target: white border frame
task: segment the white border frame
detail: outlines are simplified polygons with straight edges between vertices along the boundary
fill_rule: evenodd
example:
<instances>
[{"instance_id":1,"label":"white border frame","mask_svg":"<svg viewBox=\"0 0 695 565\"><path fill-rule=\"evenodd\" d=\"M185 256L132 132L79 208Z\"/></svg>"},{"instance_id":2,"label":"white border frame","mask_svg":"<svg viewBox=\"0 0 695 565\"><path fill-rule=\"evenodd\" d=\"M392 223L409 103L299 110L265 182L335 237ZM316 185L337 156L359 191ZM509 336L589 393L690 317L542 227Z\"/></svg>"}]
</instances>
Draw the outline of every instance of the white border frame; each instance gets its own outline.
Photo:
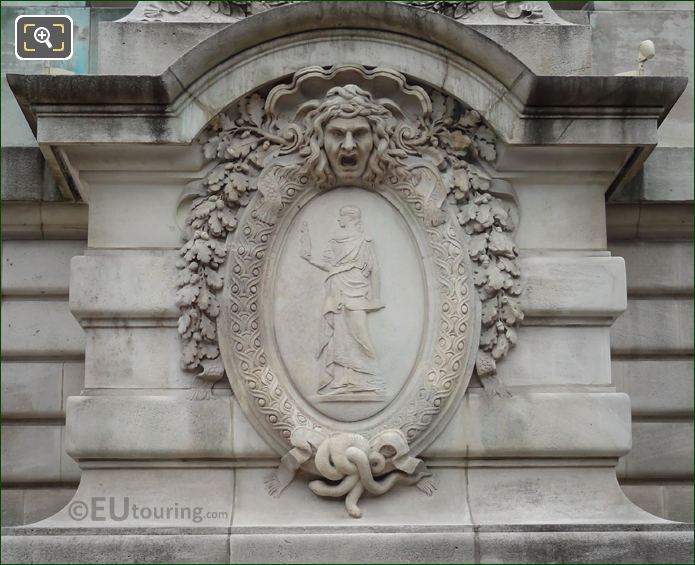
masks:
<instances>
[{"instance_id":1,"label":"white border frame","mask_svg":"<svg viewBox=\"0 0 695 565\"><path fill-rule=\"evenodd\" d=\"M20 15L15 18L14 25L14 41L15 55L18 60L29 61L66 61L72 59L74 52L74 23L72 17L69 15L53 14L34 14L32 15ZM18 52L18 23L20 19L29 18L43 18L46 17L56 17L67 18L70 23L70 43L71 49L69 57L52 58L48 57L34 58L20 56Z\"/></svg>"}]
</instances>

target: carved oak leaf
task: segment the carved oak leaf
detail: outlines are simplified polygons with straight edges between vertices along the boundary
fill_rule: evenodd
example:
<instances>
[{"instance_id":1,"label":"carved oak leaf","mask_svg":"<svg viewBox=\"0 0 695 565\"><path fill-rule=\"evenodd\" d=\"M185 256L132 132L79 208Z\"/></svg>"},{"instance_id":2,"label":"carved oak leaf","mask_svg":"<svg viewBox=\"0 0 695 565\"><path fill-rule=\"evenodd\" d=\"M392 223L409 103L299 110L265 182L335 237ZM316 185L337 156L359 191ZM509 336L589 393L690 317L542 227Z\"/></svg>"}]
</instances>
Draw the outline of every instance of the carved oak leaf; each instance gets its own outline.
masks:
<instances>
[{"instance_id":1,"label":"carved oak leaf","mask_svg":"<svg viewBox=\"0 0 695 565\"><path fill-rule=\"evenodd\" d=\"M511 274L514 277L519 277L521 273L520 269L516 262L501 255L498 259L498 264L500 268Z\"/></svg>"},{"instance_id":2,"label":"carved oak leaf","mask_svg":"<svg viewBox=\"0 0 695 565\"><path fill-rule=\"evenodd\" d=\"M176 300L178 305L183 306L188 306L194 303L200 292L200 287L192 285L187 285L182 287L177 291Z\"/></svg>"},{"instance_id":3,"label":"carved oak leaf","mask_svg":"<svg viewBox=\"0 0 695 565\"><path fill-rule=\"evenodd\" d=\"M481 322L484 327L488 327L497 320L498 310L497 303L497 299L491 299L483 302L481 313Z\"/></svg>"},{"instance_id":4,"label":"carved oak leaf","mask_svg":"<svg viewBox=\"0 0 695 565\"><path fill-rule=\"evenodd\" d=\"M458 152L461 152L466 150L472 145L473 141L470 137L459 130L456 130L450 134L450 142L452 149Z\"/></svg>"},{"instance_id":5,"label":"carved oak leaf","mask_svg":"<svg viewBox=\"0 0 695 565\"><path fill-rule=\"evenodd\" d=\"M474 260L480 258L486 254L488 247L488 238L487 234L482 234L478 235L475 235L470 238L469 253Z\"/></svg>"},{"instance_id":6,"label":"carved oak leaf","mask_svg":"<svg viewBox=\"0 0 695 565\"><path fill-rule=\"evenodd\" d=\"M182 311L178 321L177 329L179 334L183 336L188 333L192 323L192 319L191 312L196 311L191 308L186 309Z\"/></svg>"},{"instance_id":7,"label":"carved oak leaf","mask_svg":"<svg viewBox=\"0 0 695 565\"><path fill-rule=\"evenodd\" d=\"M202 313L200 321L200 332L202 336L209 340L214 340L216 337L216 327L213 321L209 317Z\"/></svg>"},{"instance_id":8,"label":"carved oak leaf","mask_svg":"<svg viewBox=\"0 0 695 565\"><path fill-rule=\"evenodd\" d=\"M262 124L264 113L264 102L262 98L255 92L248 100L247 107L247 111L251 122L260 128Z\"/></svg>"},{"instance_id":9,"label":"carved oak leaf","mask_svg":"<svg viewBox=\"0 0 695 565\"><path fill-rule=\"evenodd\" d=\"M486 126L483 125L478 128L474 134L475 146L477 147L479 156L487 161L491 162L495 160L497 155L496 153L495 134Z\"/></svg>"},{"instance_id":10,"label":"carved oak leaf","mask_svg":"<svg viewBox=\"0 0 695 565\"><path fill-rule=\"evenodd\" d=\"M497 340L491 352L494 359L499 359L507 354L510 348L510 344L505 332L499 332L497 335Z\"/></svg>"},{"instance_id":11,"label":"carved oak leaf","mask_svg":"<svg viewBox=\"0 0 695 565\"><path fill-rule=\"evenodd\" d=\"M460 225L464 226L468 224L475 219L476 209L475 205L471 204L467 204L460 207L457 215L457 219Z\"/></svg>"},{"instance_id":12,"label":"carved oak leaf","mask_svg":"<svg viewBox=\"0 0 695 565\"><path fill-rule=\"evenodd\" d=\"M516 246L510 237L503 233L500 228L496 228L491 232L488 249L494 254L507 257L513 260L518 254Z\"/></svg>"},{"instance_id":13,"label":"carved oak leaf","mask_svg":"<svg viewBox=\"0 0 695 565\"><path fill-rule=\"evenodd\" d=\"M464 201L468 196L470 188L470 184L468 172L463 168L453 170L453 180L454 196L457 201ZM466 222L459 221L463 224Z\"/></svg>"},{"instance_id":14,"label":"carved oak leaf","mask_svg":"<svg viewBox=\"0 0 695 565\"><path fill-rule=\"evenodd\" d=\"M481 347L489 350L497 343L498 335L496 326L492 325L482 331L480 339L480 343Z\"/></svg>"},{"instance_id":15,"label":"carved oak leaf","mask_svg":"<svg viewBox=\"0 0 695 565\"><path fill-rule=\"evenodd\" d=\"M494 294L498 291L506 288L510 288L512 284L510 277L504 272L499 269L496 265L490 265L486 271L487 275L486 290L489 294Z\"/></svg>"},{"instance_id":16,"label":"carved oak leaf","mask_svg":"<svg viewBox=\"0 0 695 565\"><path fill-rule=\"evenodd\" d=\"M471 187L477 191L486 192L490 189L491 183L491 178L479 168L473 165L469 165L468 169Z\"/></svg>"},{"instance_id":17,"label":"carved oak leaf","mask_svg":"<svg viewBox=\"0 0 695 565\"><path fill-rule=\"evenodd\" d=\"M206 269L205 274L206 281L209 287L214 290L220 290L223 286L224 280L222 276L216 271L211 269Z\"/></svg>"},{"instance_id":18,"label":"carved oak leaf","mask_svg":"<svg viewBox=\"0 0 695 565\"><path fill-rule=\"evenodd\" d=\"M463 113L459 119L458 124L461 127L465 129L473 128L477 128L482 122L482 117L477 111L473 110L468 110Z\"/></svg>"},{"instance_id":19,"label":"carved oak leaf","mask_svg":"<svg viewBox=\"0 0 695 565\"><path fill-rule=\"evenodd\" d=\"M198 366L200 359L198 355L199 354L198 343L194 340L188 340L184 342L182 354L182 362L185 367L189 369L192 369Z\"/></svg>"}]
</instances>

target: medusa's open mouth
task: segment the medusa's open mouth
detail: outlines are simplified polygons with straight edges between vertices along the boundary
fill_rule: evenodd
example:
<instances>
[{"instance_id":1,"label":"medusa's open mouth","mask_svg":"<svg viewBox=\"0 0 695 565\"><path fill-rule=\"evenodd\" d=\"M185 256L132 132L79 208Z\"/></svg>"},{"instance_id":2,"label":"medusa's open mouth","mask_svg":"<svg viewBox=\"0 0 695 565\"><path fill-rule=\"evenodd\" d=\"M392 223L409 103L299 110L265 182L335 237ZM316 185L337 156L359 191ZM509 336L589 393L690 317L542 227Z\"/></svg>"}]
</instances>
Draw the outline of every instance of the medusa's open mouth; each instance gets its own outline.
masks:
<instances>
[{"instance_id":1,"label":"medusa's open mouth","mask_svg":"<svg viewBox=\"0 0 695 565\"><path fill-rule=\"evenodd\" d=\"M357 166L358 160L356 154L347 154L345 155L341 155L339 161L341 166L347 168L352 168Z\"/></svg>"}]
</instances>

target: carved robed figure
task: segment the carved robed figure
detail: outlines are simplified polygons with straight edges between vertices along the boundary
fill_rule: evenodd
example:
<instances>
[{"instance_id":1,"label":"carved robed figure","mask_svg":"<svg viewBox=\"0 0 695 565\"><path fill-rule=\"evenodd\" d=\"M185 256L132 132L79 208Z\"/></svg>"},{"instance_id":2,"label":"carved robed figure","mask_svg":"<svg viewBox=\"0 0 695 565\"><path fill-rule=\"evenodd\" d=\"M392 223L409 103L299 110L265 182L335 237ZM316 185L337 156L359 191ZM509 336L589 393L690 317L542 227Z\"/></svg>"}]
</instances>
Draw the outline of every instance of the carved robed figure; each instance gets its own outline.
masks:
<instances>
[{"instance_id":1,"label":"carved robed figure","mask_svg":"<svg viewBox=\"0 0 695 565\"><path fill-rule=\"evenodd\" d=\"M322 365L318 393L326 395L343 395L353 393L377 393L383 391L384 383L380 376L377 355L368 328L367 314L381 309L385 306L380 302L379 281L379 269L372 239L364 233L360 209L355 206L343 206L339 212L338 219L339 229L330 241L322 262L312 258L311 243L306 227L303 232L302 257L311 264L327 273L325 280L325 298L322 306L318 348L316 354Z\"/></svg>"}]
</instances>

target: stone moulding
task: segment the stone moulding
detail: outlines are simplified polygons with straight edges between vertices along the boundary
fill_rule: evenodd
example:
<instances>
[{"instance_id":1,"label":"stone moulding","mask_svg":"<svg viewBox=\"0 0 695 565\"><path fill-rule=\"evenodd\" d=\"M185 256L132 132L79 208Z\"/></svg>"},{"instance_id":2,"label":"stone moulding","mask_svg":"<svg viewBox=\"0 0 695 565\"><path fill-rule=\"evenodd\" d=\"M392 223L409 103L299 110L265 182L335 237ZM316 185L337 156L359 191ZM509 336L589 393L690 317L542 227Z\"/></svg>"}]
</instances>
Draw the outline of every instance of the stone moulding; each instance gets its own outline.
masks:
<instances>
[{"instance_id":1,"label":"stone moulding","mask_svg":"<svg viewBox=\"0 0 695 565\"><path fill-rule=\"evenodd\" d=\"M122 22L163 22L186 23L234 23L246 18L284 5L300 3L291 1L209 1L193 2L189 0L171 1L158 1L146 0L138 3L131 13L117 21ZM487 24L540 24L573 25L558 16L546 2L464 1L460 2L440 1L412 1L400 3L444 15L462 23Z\"/></svg>"},{"instance_id":2,"label":"stone moulding","mask_svg":"<svg viewBox=\"0 0 695 565\"><path fill-rule=\"evenodd\" d=\"M516 341L515 327L521 319L518 253L510 234L514 229L513 210L494 194L492 179L484 169L496 156L496 138L477 112L467 110L452 97L408 84L404 76L394 71L345 65L333 68L310 67L296 73L289 85L279 84L265 96L256 92L242 99L235 108L217 117L203 137L205 156L214 163L193 202L188 222L190 238L181 251L178 303L181 309L179 329L183 342L183 364L209 386L227 373L243 408L265 438L281 452L290 449L279 472L268 480L269 490L278 495L299 467L341 484L311 483L312 491L327 496L345 495L349 514L360 516L356 503L364 489L378 495L400 481L417 483L428 493L432 488L422 463L408 454L422 450L465 390L473 364L489 393L505 394L495 374L495 365ZM345 425L317 412L291 384L269 336L275 334L265 311L273 301L269 290L275 278L270 258L279 255L274 241L288 228L282 217L309 204L312 198L340 187L379 194L397 208L420 243L429 293L428 332L416 371L396 400L378 415ZM342 127L371 130L358 142L366 147L348 151L348 165L342 165L340 149L332 149L325 128L339 120ZM483 306L479 319L471 291L475 287ZM479 323L483 326L477 357L470 354L478 343ZM363 161L363 172L357 176L349 171ZM343 456L343 466L332 467L339 453ZM332 454L321 463L325 448ZM377 484L372 474L385 475Z\"/></svg>"}]
</instances>

